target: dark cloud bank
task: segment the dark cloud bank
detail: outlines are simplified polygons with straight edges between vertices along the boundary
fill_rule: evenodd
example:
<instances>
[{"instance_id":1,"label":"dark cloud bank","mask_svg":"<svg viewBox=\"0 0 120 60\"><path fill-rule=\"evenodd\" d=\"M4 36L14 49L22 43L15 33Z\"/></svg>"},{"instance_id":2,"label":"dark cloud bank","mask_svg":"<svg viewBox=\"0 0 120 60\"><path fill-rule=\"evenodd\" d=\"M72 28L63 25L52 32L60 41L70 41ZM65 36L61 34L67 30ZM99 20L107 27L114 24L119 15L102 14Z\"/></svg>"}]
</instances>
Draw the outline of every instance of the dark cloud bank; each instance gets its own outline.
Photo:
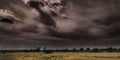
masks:
<instances>
[{"instance_id":1,"label":"dark cloud bank","mask_svg":"<svg viewBox=\"0 0 120 60\"><path fill-rule=\"evenodd\" d=\"M65 7L65 9L63 13L66 16L62 17L58 15L59 16L51 16L51 15L47 17L46 16L46 15L43 16L44 12L43 14L39 14L38 10L35 9L24 4L24 2L20 0L0 0L0 9L4 9L12 11L14 15L11 23L9 22L11 21L1 21L0 24L0 47L3 48L31 48L39 46L45 46L58 48L65 47L71 48L72 47L106 47L110 46L119 47L120 45L120 11L120 0L65 0L66 3L64 7ZM43 18L43 17L45 17L47 18ZM49 20L46 19L50 18L49 19Z\"/></svg>"}]
</instances>

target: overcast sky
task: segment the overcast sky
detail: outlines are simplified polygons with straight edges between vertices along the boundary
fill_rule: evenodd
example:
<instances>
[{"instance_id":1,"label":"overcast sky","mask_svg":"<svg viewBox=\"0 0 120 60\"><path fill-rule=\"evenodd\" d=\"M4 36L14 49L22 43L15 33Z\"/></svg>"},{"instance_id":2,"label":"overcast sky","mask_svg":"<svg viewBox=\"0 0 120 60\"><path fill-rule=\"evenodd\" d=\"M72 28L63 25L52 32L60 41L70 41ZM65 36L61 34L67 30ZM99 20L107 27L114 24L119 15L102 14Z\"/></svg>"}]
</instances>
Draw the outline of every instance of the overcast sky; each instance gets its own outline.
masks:
<instances>
[{"instance_id":1,"label":"overcast sky","mask_svg":"<svg viewBox=\"0 0 120 60\"><path fill-rule=\"evenodd\" d=\"M42 15L34 8L27 5L21 0L0 0L0 9L8 10L12 12L13 14L8 13L8 14L4 11L0 11L0 41L0 48L32 48L40 46L42 47L47 46L45 47L58 48L63 48L82 47L111 47L109 46L119 47L120 45L120 4L120 0L65 0L66 5L65 3L64 7L65 9L63 13L64 17L62 16L51 16L50 14L51 19L50 20L47 16L46 18L49 20L42 20L44 19ZM2 21L2 19L6 19L4 18L10 19L10 22ZM6 15L12 16L13 19L10 18ZM1 13L1 12L5 12L3 13Z\"/></svg>"}]
</instances>

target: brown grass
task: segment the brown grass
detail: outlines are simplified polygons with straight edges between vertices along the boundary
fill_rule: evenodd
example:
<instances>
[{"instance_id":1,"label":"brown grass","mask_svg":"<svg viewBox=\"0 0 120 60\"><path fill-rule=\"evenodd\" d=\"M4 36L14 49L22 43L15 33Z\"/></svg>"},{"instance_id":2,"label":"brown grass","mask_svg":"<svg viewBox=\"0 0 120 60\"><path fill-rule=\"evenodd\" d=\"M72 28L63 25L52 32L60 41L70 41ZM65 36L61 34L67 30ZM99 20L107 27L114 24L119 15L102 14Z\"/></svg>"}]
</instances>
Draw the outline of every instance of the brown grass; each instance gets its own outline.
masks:
<instances>
[{"instance_id":1,"label":"brown grass","mask_svg":"<svg viewBox=\"0 0 120 60\"><path fill-rule=\"evenodd\" d=\"M27 53L20 52L18 53L4 53L6 54L0 53L0 60L120 60L120 53L105 53L107 52L101 53L86 53L72 52L61 53L59 52L56 53L56 52L52 54L46 54L39 52L35 52L37 53L33 52Z\"/></svg>"}]
</instances>

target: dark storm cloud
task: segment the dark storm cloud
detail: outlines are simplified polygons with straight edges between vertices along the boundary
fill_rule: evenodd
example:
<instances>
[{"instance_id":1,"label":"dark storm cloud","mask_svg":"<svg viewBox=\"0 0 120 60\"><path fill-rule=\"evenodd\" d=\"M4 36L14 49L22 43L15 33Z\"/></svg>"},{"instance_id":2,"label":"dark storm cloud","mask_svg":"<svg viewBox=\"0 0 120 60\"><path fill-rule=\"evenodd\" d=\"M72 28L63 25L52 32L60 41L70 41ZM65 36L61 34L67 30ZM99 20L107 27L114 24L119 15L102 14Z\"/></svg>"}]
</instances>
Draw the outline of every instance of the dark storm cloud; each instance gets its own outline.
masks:
<instances>
[{"instance_id":1,"label":"dark storm cloud","mask_svg":"<svg viewBox=\"0 0 120 60\"><path fill-rule=\"evenodd\" d=\"M69 46L82 46L95 45L97 44L106 46L106 43L109 42L109 44L114 45L118 45L120 44L115 42L119 42L120 30L120 21L119 23L120 18L120 14L119 9L120 11L120 4L119 6L120 1L118 0L106 0L108 1L102 0L65 0L65 5L64 17L58 16L54 16L47 14L46 16L46 12L40 14L40 11L34 8L27 5L21 0L11 0L13 1L7 0L1 0L0 3L0 9L3 9L12 11L14 14L11 16L15 19L10 20L14 23L9 23L5 21L1 21L0 24L0 37L1 47L22 47L26 46L26 47L45 46L49 46L53 47L62 46L62 47ZM10 18L5 17L8 19ZM46 19L50 18L49 19L49 20ZM54 23L54 27L53 25ZM99 44L97 43L101 43ZM49 18L46 18L47 17ZM103 42L105 43L102 43Z\"/></svg>"},{"instance_id":2,"label":"dark storm cloud","mask_svg":"<svg viewBox=\"0 0 120 60\"><path fill-rule=\"evenodd\" d=\"M118 30L119 32L119 5L117 4L119 0L115 1L105 1L101 0L103 1L99 1L93 0L95 1L89 0L85 1L81 0L82 1L77 0L75 1L67 2L69 3L71 8L68 8L67 12L66 13L68 17L68 19L64 20L63 18L63 22L61 21L60 21L57 23L61 25L60 28L59 26L57 32L54 32L53 34L53 30L51 34L55 36L63 37L72 39L79 38L77 39L86 38L105 38L109 37L109 35L115 34L119 35ZM118 31L117 32L117 33L114 32ZM115 30L117 31L114 31Z\"/></svg>"}]
</instances>

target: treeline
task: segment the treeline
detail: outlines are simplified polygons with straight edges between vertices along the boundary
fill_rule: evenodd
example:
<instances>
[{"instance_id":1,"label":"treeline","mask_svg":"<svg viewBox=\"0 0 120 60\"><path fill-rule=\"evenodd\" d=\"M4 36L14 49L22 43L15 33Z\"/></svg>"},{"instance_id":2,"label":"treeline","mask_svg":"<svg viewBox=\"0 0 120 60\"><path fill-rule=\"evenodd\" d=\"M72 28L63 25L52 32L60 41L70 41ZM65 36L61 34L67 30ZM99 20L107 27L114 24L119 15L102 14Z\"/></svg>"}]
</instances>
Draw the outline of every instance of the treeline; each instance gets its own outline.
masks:
<instances>
[{"instance_id":1,"label":"treeline","mask_svg":"<svg viewBox=\"0 0 120 60\"><path fill-rule=\"evenodd\" d=\"M75 49L77 48L69 49L47 49L47 47L44 47L42 50L39 46L38 48L32 49L15 49L11 50L7 49L1 49L0 51L1 53L10 52L43 52L47 53L58 52L120 52L120 48L115 48L111 47L107 48L81 48L77 49L79 48Z\"/></svg>"}]
</instances>

